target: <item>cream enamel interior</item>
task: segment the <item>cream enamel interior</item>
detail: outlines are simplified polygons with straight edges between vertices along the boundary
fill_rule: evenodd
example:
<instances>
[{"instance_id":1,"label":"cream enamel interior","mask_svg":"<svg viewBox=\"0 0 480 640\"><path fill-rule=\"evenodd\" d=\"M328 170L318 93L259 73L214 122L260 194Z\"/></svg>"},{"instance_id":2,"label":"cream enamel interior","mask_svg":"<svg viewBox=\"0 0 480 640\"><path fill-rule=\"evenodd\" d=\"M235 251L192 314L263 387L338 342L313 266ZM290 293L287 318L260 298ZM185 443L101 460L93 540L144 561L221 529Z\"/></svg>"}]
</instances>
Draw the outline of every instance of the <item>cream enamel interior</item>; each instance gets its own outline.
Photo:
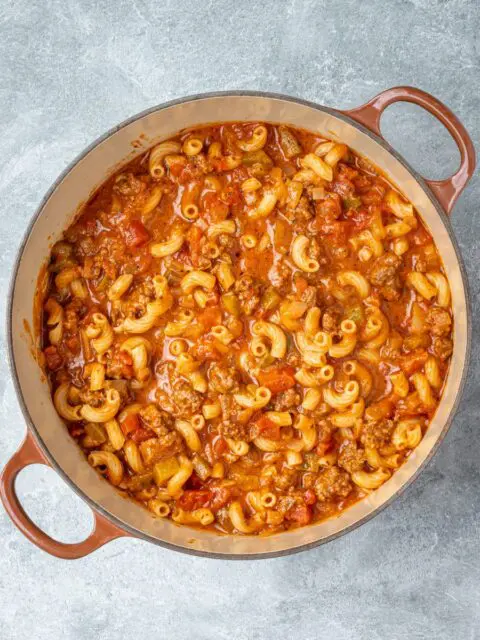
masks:
<instances>
[{"instance_id":1,"label":"cream enamel interior","mask_svg":"<svg viewBox=\"0 0 480 640\"><path fill-rule=\"evenodd\" d=\"M125 525L133 532L159 542L193 552L219 555L249 556L283 553L323 541L359 523L388 501L411 480L444 433L457 399L467 358L468 338L467 296L462 271L447 225L425 190L404 164L372 137L334 111L280 97L249 95L223 95L198 98L160 108L137 118L111 134L86 153L61 180L42 207L22 250L12 292L11 326L12 330L12 355L25 408L46 452L81 493L118 523ZM154 518L139 505L122 497L89 466L77 445L70 437L54 409L49 389L31 351L31 343L24 329L24 318L33 328L33 302L38 274L48 255L52 244L72 220L79 205L118 167L156 142L167 138L181 129L206 123L235 120L262 120L296 125L344 142L357 152L369 158L385 172L415 206L431 231L443 259L451 286L455 321L454 352L443 398L426 436L404 466L385 484L366 499L344 512L337 518L315 525L269 537L244 537L220 536L207 531L199 531ZM135 148L131 143L141 139L142 146Z\"/></svg>"}]
</instances>

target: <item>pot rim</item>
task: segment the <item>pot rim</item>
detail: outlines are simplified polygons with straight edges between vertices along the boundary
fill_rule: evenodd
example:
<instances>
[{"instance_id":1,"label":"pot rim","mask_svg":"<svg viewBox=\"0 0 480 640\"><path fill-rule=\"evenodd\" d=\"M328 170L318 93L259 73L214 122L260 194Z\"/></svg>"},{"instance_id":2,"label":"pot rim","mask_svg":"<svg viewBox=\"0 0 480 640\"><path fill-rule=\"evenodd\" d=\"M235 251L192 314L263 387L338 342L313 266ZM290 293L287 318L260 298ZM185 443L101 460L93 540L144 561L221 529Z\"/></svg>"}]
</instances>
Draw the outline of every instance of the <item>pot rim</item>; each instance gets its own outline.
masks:
<instances>
[{"instance_id":1,"label":"pot rim","mask_svg":"<svg viewBox=\"0 0 480 640\"><path fill-rule=\"evenodd\" d=\"M405 492L427 466L439 448L451 426L464 392L470 361L472 332L471 319L471 299L466 269L449 218L423 177L383 138L339 110L296 97L279 93L245 90L229 90L195 94L161 103L137 113L111 128L88 145L68 164L44 195L29 222L17 251L10 278L6 311L6 328L8 363L16 394L28 430L32 433L39 448L52 468L89 507L132 536L168 549L191 555L216 559L235 560L252 560L287 556L314 548L337 539L373 519ZM100 144L125 127L146 116L173 106L218 97L254 97L280 100L296 103L333 116L351 125L372 139L394 157L410 174L420 186L435 208L450 238L458 264L465 292L466 306L466 351L462 374L455 399L441 432L425 459L410 477L391 497L365 516L342 530L310 543L278 551L250 554L228 554L197 550L176 545L156 538L125 523L100 505L76 485L61 468L44 443L28 411L20 385L13 350L13 298L18 271L25 247L35 224L52 194L79 162Z\"/></svg>"}]
</instances>

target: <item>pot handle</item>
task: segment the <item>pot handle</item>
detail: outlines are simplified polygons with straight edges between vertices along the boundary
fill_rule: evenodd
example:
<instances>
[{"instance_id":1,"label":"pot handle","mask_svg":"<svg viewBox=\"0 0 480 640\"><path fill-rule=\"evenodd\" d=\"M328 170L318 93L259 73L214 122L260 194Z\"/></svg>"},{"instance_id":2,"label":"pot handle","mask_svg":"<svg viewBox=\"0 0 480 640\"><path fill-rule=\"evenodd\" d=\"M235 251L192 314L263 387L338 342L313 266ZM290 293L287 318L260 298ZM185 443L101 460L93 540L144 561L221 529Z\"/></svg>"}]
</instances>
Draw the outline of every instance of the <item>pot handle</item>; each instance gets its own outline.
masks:
<instances>
[{"instance_id":1,"label":"pot handle","mask_svg":"<svg viewBox=\"0 0 480 640\"><path fill-rule=\"evenodd\" d=\"M459 149L461 157L460 166L455 174L445 180L432 180L424 179L446 212L450 213L455 202L465 187L474 171L476 163L474 147L471 138L462 124L452 111L436 98L425 91L413 87L402 86L389 89L382 92L363 105L354 109L341 112L363 125L377 135L383 138L380 129L380 119L383 112L388 106L396 102L409 102L417 105L425 109L438 119L447 129L455 141Z\"/></svg>"},{"instance_id":2,"label":"pot handle","mask_svg":"<svg viewBox=\"0 0 480 640\"><path fill-rule=\"evenodd\" d=\"M15 490L15 481L19 472L31 464L44 464L49 466L30 432L28 432L24 441L20 447L5 466L0 476L0 497L7 512L13 522L27 538L39 548L54 556L64 559L76 559L88 555L110 541L129 534L114 525L104 517L94 511L94 526L92 531L86 539L78 543L69 544L60 542L52 538L35 525L22 508Z\"/></svg>"}]
</instances>

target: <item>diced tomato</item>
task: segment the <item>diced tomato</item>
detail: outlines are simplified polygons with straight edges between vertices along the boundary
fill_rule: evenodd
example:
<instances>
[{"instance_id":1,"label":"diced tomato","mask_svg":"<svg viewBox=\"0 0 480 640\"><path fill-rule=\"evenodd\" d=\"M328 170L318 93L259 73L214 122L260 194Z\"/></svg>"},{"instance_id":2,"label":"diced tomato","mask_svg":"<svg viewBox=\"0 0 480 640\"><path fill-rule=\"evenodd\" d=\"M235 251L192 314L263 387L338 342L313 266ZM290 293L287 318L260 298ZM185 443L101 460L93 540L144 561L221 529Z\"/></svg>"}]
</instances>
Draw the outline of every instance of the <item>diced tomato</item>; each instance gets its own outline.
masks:
<instances>
[{"instance_id":1,"label":"diced tomato","mask_svg":"<svg viewBox=\"0 0 480 640\"><path fill-rule=\"evenodd\" d=\"M212 497L212 492L207 489L202 489L200 490L185 490L177 501L178 506L186 511L192 511L201 508L206 507Z\"/></svg>"},{"instance_id":2,"label":"diced tomato","mask_svg":"<svg viewBox=\"0 0 480 640\"><path fill-rule=\"evenodd\" d=\"M399 363L405 375L409 376L418 371L422 369L425 363L428 358L428 353L422 350L422 351L413 352L407 355L404 355Z\"/></svg>"},{"instance_id":3,"label":"diced tomato","mask_svg":"<svg viewBox=\"0 0 480 640\"><path fill-rule=\"evenodd\" d=\"M169 166L169 171L170 175L176 178L180 178L179 177L182 173L185 167L185 165L181 162L171 162Z\"/></svg>"},{"instance_id":4,"label":"diced tomato","mask_svg":"<svg viewBox=\"0 0 480 640\"><path fill-rule=\"evenodd\" d=\"M231 490L227 487L211 487L212 496L207 505L213 512L217 511L221 508L229 501L231 496Z\"/></svg>"},{"instance_id":5,"label":"diced tomato","mask_svg":"<svg viewBox=\"0 0 480 640\"><path fill-rule=\"evenodd\" d=\"M304 493L303 499L304 498L305 505L313 505L317 502L317 498L315 492L311 489L307 489Z\"/></svg>"},{"instance_id":6,"label":"diced tomato","mask_svg":"<svg viewBox=\"0 0 480 640\"><path fill-rule=\"evenodd\" d=\"M121 429L124 435L127 436L141 428L139 418L137 414L131 413L126 416L120 424Z\"/></svg>"},{"instance_id":7,"label":"diced tomato","mask_svg":"<svg viewBox=\"0 0 480 640\"><path fill-rule=\"evenodd\" d=\"M133 364L133 360L131 356L128 352L124 351L118 351L118 358L122 367L122 378L132 378L134 374Z\"/></svg>"},{"instance_id":8,"label":"diced tomato","mask_svg":"<svg viewBox=\"0 0 480 640\"><path fill-rule=\"evenodd\" d=\"M59 353L56 346L52 345L43 350L45 357L47 366L50 370L54 371L60 369L63 364L63 359Z\"/></svg>"},{"instance_id":9,"label":"diced tomato","mask_svg":"<svg viewBox=\"0 0 480 640\"><path fill-rule=\"evenodd\" d=\"M128 247L132 248L140 246L148 241L150 237L147 230L141 221L137 220L131 220L127 225L124 230L125 241Z\"/></svg>"},{"instance_id":10,"label":"diced tomato","mask_svg":"<svg viewBox=\"0 0 480 640\"><path fill-rule=\"evenodd\" d=\"M217 193L213 192L207 192L202 199L202 206L210 222L213 223L224 221L227 217L229 213L229 207L227 203L221 200Z\"/></svg>"},{"instance_id":11,"label":"diced tomato","mask_svg":"<svg viewBox=\"0 0 480 640\"><path fill-rule=\"evenodd\" d=\"M74 426L69 428L69 432L72 437L76 438L84 434L84 428L79 426Z\"/></svg>"},{"instance_id":12,"label":"diced tomato","mask_svg":"<svg viewBox=\"0 0 480 640\"><path fill-rule=\"evenodd\" d=\"M155 433L151 430L140 426L137 430L132 433L131 438L134 442L139 443L149 439L155 437Z\"/></svg>"},{"instance_id":13,"label":"diced tomato","mask_svg":"<svg viewBox=\"0 0 480 640\"><path fill-rule=\"evenodd\" d=\"M291 388L295 385L294 368L289 366L281 366L283 367L272 368L268 370L259 372L258 379L261 385L269 388L272 393L276 394L287 390Z\"/></svg>"},{"instance_id":14,"label":"diced tomato","mask_svg":"<svg viewBox=\"0 0 480 640\"><path fill-rule=\"evenodd\" d=\"M295 522L301 526L309 524L312 519L313 514L310 506L306 505L298 505L293 507L287 512L285 516L287 520Z\"/></svg>"},{"instance_id":15,"label":"diced tomato","mask_svg":"<svg viewBox=\"0 0 480 640\"><path fill-rule=\"evenodd\" d=\"M201 229L198 226L194 225L190 229L187 235L187 240L189 245L191 261L194 266L198 265L200 254L200 245L201 239L203 234Z\"/></svg>"},{"instance_id":16,"label":"diced tomato","mask_svg":"<svg viewBox=\"0 0 480 640\"><path fill-rule=\"evenodd\" d=\"M297 291L301 294L307 289L308 285L308 281L304 278L300 276L295 279L295 284Z\"/></svg>"},{"instance_id":17,"label":"diced tomato","mask_svg":"<svg viewBox=\"0 0 480 640\"><path fill-rule=\"evenodd\" d=\"M273 440L280 440L280 426L276 424L266 416L264 414L255 424L257 428L259 435L268 439Z\"/></svg>"},{"instance_id":18,"label":"diced tomato","mask_svg":"<svg viewBox=\"0 0 480 640\"><path fill-rule=\"evenodd\" d=\"M204 488L204 483L195 471L193 471L192 474L185 484L185 489L199 490Z\"/></svg>"},{"instance_id":19,"label":"diced tomato","mask_svg":"<svg viewBox=\"0 0 480 640\"><path fill-rule=\"evenodd\" d=\"M216 458L221 457L225 453L229 452L229 447L227 442L222 436L218 436L213 439L212 445L212 449L214 454Z\"/></svg>"},{"instance_id":20,"label":"diced tomato","mask_svg":"<svg viewBox=\"0 0 480 640\"><path fill-rule=\"evenodd\" d=\"M220 308L212 306L204 309L198 316L198 320L200 324L202 324L206 331L210 330L212 326L216 325L221 324L222 318L222 313Z\"/></svg>"}]
</instances>

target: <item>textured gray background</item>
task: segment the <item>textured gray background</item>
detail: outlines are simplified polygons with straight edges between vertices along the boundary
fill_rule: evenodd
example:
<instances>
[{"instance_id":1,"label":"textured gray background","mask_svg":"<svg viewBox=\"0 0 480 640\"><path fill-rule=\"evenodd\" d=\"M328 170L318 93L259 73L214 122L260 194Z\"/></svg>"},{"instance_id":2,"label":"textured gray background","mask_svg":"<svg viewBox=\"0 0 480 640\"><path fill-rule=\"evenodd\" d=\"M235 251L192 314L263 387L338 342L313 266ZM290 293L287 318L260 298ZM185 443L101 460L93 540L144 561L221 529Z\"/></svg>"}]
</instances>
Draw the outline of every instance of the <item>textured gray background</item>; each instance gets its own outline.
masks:
<instances>
[{"instance_id":1,"label":"textured gray background","mask_svg":"<svg viewBox=\"0 0 480 640\"><path fill-rule=\"evenodd\" d=\"M156 103L196 92L241 88L283 92L337 107L354 107L388 86L410 83L432 92L454 109L477 142L480 131L479 74L480 10L477 0L371 0L291 1L77 0L0 0L0 303L3 312L12 263L26 225L45 191L63 169L87 144L116 123ZM225 639L245 640L293 637L309 639L363 640L480 639L480 497L478 417L480 412L478 331L480 310L478 269L480 181L475 176L456 208L452 221L470 276L475 324L472 370L462 405L441 451L413 487L390 508L361 529L325 547L283 559L237 563L186 557L139 541L119 540L83 560L68 563L49 557L24 540L0 508L0 639L80 640L120 638ZM386 136L414 165L430 177L443 177L454 171L459 155L445 131L415 107L393 106L381 122ZM70 542L86 536L92 520L87 507L50 470L34 468L24 472L17 483L27 509L48 532ZM1 338L0 468L21 442L25 427L6 366L5 341Z\"/></svg>"}]
</instances>

